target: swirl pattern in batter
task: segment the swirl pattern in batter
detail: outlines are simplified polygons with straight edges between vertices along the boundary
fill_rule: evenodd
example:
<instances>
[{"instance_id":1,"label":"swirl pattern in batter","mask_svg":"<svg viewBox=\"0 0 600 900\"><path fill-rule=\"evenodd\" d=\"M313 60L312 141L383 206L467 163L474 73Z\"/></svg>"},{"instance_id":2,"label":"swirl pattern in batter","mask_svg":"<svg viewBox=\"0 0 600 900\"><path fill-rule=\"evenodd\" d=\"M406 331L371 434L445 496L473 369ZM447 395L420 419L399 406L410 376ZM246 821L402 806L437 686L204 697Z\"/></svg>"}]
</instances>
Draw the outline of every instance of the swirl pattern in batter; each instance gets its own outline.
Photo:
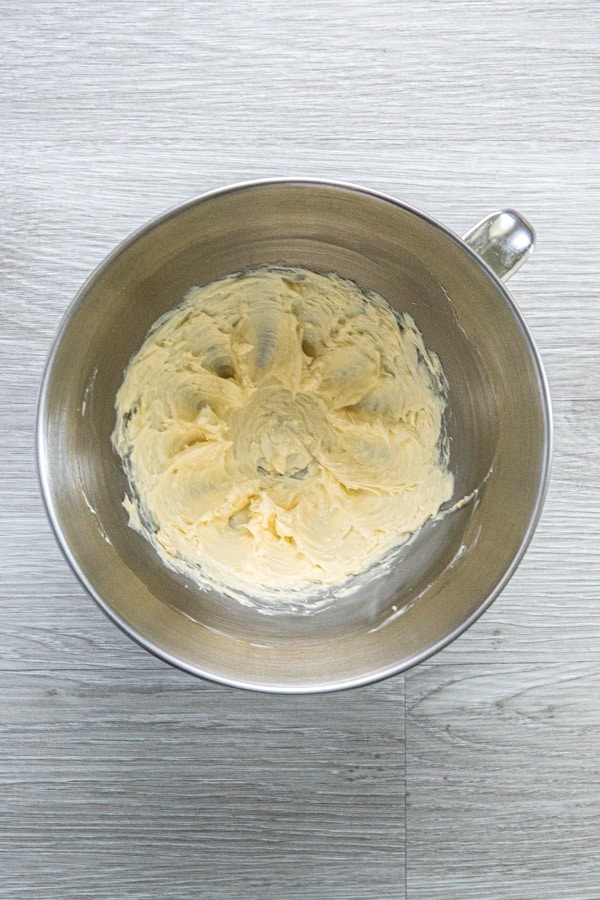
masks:
<instances>
[{"instance_id":1,"label":"swirl pattern in batter","mask_svg":"<svg viewBox=\"0 0 600 900\"><path fill-rule=\"evenodd\" d=\"M358 574L419 529L452 496L453 484L443 432L445 381L438 358L427 350L411 316L397 315L380 295L362 293L356 285L333 274L321 275L304 268L276 266L246 271L189 291L181 304L158 320L127 367L117 398L113 446L124 462L132 493L125 501L131 524L151 541L165 563L202 583L210 583L238 597L279 597L308 595L316 589L337 585Z\"/></svg>"}]
</instances>

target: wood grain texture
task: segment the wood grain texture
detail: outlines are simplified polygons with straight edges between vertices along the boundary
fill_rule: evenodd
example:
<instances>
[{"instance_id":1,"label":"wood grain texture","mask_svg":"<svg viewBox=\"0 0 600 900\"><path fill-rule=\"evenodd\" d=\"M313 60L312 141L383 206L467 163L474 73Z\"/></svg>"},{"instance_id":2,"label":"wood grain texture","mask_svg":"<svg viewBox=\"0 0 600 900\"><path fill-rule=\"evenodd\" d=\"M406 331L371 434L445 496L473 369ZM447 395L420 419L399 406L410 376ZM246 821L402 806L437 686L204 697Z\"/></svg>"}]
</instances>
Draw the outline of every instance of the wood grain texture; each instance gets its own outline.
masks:
<instances>
[{"instance_id":1,"label":"wood grain texture","mask_svg":"<svg viewBox=\"0 0 600 900\"><path fill-rule=\"evenodd\" d=\"M344 693L321 698L283 699L206 686L157 663L146 667L39 671L34 674L4 671L1 676L0 823L1 897L142 897L181 898L242 896L252 898L306 897L363 898L397 898L404 890L404 813L403 682L364 691L359 698ZM360 878L354 862L360 856Z\"/></svg>"},{"instance_id":2,"label":"wood grain texture","mask_svg":"<svg viewBox=\"0 0 600 900\"><path fill-rule=\"evenodd\" d=\"M600 881L600 854L598 849L600 793L600 704L600 676L597 665L565 662L533 666L519 664L423 667L407 677L407 809L408 897L430 900L493 898L499 900L533 897L597 900Z\"/></svg>"},{"instance_id":3,"label":"wood grain texture","mask_svg":"<svg viewBox=\"0 0 600 900\"><path fill-rule=\"evenodd\" d=\"M115 0L33 0L20 6L0 0L2 20L0 78L0 405L0 898L17 898L346 898L599 900L597 843L600 614L600 393L597 223L600 183L597 4L586 0L414 0L309 0L300 6L268 0L119 3ZM460 639L407 679L406 768L404 736L404 678L332 698L267 698L203 685L162 665L124 637L85 596L54 545L39 498L32 450L35 398L45 358L61 317L83 280L120 239L160 211L205 190L235 181L277 175L305 175L354 181L399 197L462 232L500 206L514 206L529 217L538 232L537 251L510 286L542 353L554 401L556 436L552 482L542 520L525 560L495 605Z\"/></svg>"}]
</instances>

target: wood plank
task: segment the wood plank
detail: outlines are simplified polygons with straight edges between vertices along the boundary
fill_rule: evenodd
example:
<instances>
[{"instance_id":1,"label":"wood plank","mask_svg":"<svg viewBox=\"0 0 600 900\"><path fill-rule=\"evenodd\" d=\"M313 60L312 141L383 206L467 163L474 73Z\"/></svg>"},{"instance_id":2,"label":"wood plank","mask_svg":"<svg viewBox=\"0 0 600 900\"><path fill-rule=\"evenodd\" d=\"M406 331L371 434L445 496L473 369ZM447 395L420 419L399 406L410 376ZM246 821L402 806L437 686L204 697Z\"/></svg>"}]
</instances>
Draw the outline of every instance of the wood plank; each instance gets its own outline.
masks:
<instances>
[{"instance_id":1,"label":"wood plank","mask_svg":"<svg viewBox=\"0 0 600 900\"><path fill-rule=\"evenodd\" d=\"M92 134L117 134L128 141L153 136L179 138L186 110L201 134L214 143L215 152L235 145L238 133L253 142L277 131L281 142L295 142L327 126L329 140L350 143L356 124L374 140L398 132L413 140L426 131L446 142L484 133L490 142L500 135L521 139L533 133L542 140L588 140L590 116L596 107L594 54L597 25L593 4L579 0L566 8L559 0L525 6L518 0L462 3L459 12L452 0L399 7L393 0L356 4L310 0L300 8L270 0L243 0L227 6L212 1L184 6L173 1L136 8L135 26L118 0L106 0L74 11L68 0L32 0L25 9L9 12L12 41L7 45L10 86L16 85L6 109L14 132L34 140L39 133L40 105L44 99L43 132L58 141L80 134L83 114Z\"/></svg>"},{"instance_id":2,"label":"wood plank","mask_svg":"<svg viewBox=\"0 0 600 900\"><path fill-rule=\"evenodd\" d=\"M404 748L403 679L373 688L319 697L280 698L209 686L164 666L102 670L90 664L80 670L56 669L27 674L22 671L0 673L0 710L0 865L3 899L43 896L67 898L96 897L226 898L237 896L252 898L398 898L404 896Z\"/></svg>"},{"instance_id":3,"label":"wood plank","mask_svg":"<svg viewBox=\"0 0 600 900\"><path fill-rule=\"evenodd\" d=\"M408 896L413 900L479 900L485 896L497 900L596 900L600 883L599 819L600 783L598 748L600 741L600 677L597 664L561 661L555 664L498 666L493 664L423 667L407 677L407 814Z\"/></svg>"}]
</instances>

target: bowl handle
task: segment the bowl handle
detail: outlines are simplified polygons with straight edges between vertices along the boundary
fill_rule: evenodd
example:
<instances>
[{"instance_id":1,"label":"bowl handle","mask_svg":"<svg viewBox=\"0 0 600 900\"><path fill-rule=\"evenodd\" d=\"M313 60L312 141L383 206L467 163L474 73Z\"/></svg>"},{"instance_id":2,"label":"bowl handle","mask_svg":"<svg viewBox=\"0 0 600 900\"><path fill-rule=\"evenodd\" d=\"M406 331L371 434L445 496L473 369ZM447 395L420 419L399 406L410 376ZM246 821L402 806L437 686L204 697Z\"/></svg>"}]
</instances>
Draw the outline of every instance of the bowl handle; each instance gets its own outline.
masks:
<instances>
[{"instance_id":1,"label":"bowl handle","mask_svg":"<svg viewBox=\"0 0 600 900\"><path fill-rule=\"evenodd\" d=\"M527 220L514 210L508 209L493 213L474 226L462 239L476 252L502 281L506 281L517 271L530 255L535 241L535 232Z\"/></svg>"}]
</instances>

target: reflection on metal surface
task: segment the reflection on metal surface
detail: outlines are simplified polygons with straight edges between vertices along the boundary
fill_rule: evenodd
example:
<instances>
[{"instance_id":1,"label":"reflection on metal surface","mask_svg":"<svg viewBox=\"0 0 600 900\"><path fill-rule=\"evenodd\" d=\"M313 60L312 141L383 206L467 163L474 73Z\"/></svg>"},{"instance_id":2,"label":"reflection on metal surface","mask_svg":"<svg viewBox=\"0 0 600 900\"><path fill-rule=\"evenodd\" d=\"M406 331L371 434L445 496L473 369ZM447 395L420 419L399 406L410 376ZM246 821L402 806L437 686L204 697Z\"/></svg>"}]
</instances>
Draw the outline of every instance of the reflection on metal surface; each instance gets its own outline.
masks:
<instances>
[{"instance_id":1,"label":"reflection on metal surface","mask_svg":"<svg viewBox=\"0 0 600 900\"><path fill-rule=\"evenodd\" d=\"M508 278L530 251L534 234L516 213L499 213L467 235L469 246L437 222L392 198L350 185L319 181L276 180L240 185L205 195L155 220L121 245L85 284L63 322L47 366L38 406L37 451L40 480L50 519L66 557L86 588L112 620L149 651L189 672L230 685L267 691L302 693L354 687L406 670L455 639L486 609L511 577L533 534L545 498L551 450L551 411L545 375L527 327L499 278ZM374 571L355 591L315 616L263 616L212 591L200 591L157 560L147 542L129 528L122 505L126 477L111 447L115 397L125 366L154 321L176 303L189 284L203 284L246 267L280 261L340 275L381 294L398 310L408 310L443 365L449 382L448 433L457 497L467 497L493 472L473 501L423 528L403 559ZM471 251L476 247L497 277Z\"/></svg>"},{"instance_id":2,"label":"reflection on metal surface","mask_svg":"<svg viewBox=\"0 0 600 900\"><path fill-rule=\"evenodd\" d=\"M518 213L513 210L504 210L492 214L481 221L464 236L464 241L481 257L500 279L506 281L522 266L532 252L535 240L535 233L531 225Z\"/></svg>"}]
</instances>

